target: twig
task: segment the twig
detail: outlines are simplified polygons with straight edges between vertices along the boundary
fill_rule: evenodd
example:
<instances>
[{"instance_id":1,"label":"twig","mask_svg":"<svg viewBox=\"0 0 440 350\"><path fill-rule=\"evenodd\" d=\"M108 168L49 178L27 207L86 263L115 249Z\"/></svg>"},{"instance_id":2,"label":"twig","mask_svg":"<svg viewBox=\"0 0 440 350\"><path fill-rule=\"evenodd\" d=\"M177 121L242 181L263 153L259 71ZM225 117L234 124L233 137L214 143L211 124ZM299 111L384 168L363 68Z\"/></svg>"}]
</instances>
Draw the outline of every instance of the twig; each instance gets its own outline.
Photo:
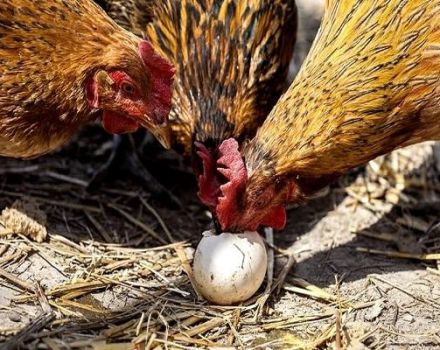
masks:
<instances>
[{"instance_id":1,"label":"twig","mask_svg":"<svg viewBox=\"0 0 440 350\"><path fill-rule=\"evenodd\" d=\"M158 213L152 206L148 204L146 200L140 196L139 197L139 198L141 202L152 214L157 220L161 226L168 238L171 243L176 242L176 241L169 230L165 223L161 217Z\"/></svg>"},{"instance_id":2,"label":"twig","mask_svg":"<svg viewBox=\"0 0 440 350\"><path fill-rule=\"evenodd\" d=\"M429 272L437 275L440 276L440 270L428 267L427 270Z\"/></svg>"},{"instance_id":3,"label":"twig","mask_svg":"<svg viewBox=\"0 0 440 350\"><path fill-rule=\"evenodd\" d=\"M34 293L35 291L34 287L30 284L31 283L26 282L1 268L0 269L0 276L8 280L13 283L13 284L26 290L31 293Z\"/></svg>"},{"instance_id":4,"label":"twig","mask_svg":"<svg viewBox=\"0 0 440 350\"><path fill-rule=\"evenodd\" d=\"M46 175L57 180L63 181L68 183L80 186L86 188L88 185L89 184L85 181L75 178L66 175L60 174L52 171L49 171L45 172L45 176Z\"/></svg>"},{"instance_id":5,"label":"twig","mask_svg":"<svg viewBox=\"0 0 440 350\"><path fill-rule=\"evenodd\" d=\"M372 232L366 231L362 231L360 232L353 232L354 234L359 235L365 236L367 237L376 239L388 242L395 242L399 239L398 238L397 236L390 233L381 233L377 234Z\"/></svg>"},{"instance_id":6,"label":"twig","mask_svg":"<svg viewBox=\"0 0 440 350\"><path fill-rule=\"evenodd\" d=\"M230 325L231 331L231 332L228 338L228 343L232 346L234 342L235 338L236 339L240 342L239 338L237 337L238 333L236 330L236 328L240 320L241 313L241 309L240 308L236 310L235 311L233 315L233 319Z\"/></svg>"},{"instance_id":7,"label":"twig","mask_svg":"<svg viewBox=\"0 0 440 350\"><path fill-rule=\"evenodd\" d=\"M327 301L328 302L337 302L342 303L337 296L329 293L322 289L300 278L292 278L292 282L295 286L289 285L281 287L288 291L309 296L315 298Z\"/></svg>"},{"instance_id":8,"label":"twig","mask_svg":"<svg viewBox=\"0 0 440 350\"><path fill-rule=\"evenodd\" d=\"M226 323L226 320L222 318L218 317L216 317L195 327L194 327L187 331L183 332L182 333L186 336L191 337L195 335L200 335L205 333L210 330Z\"/></svg>"},{"instance_id":9,"label":"twig","mask_svg":"<svg viewBox=\"0 0 440 350\"><path fill-rule=\"evenodd\" d=\"M9 248L9 244L4 243L2 242L3 245L0 248L0 258Z\"/></svg>"},{"instance_id":10,"label":"twig","mask_svg":"<svg viewBox=\"0 0 440 350\"><path fill-rule=\"evenodd\" d=\"M109 312L105 310L100 310L91 305L73 301L69 299L62 299L60 302L61 305L66 307L68 306L74 308L83 310L91 312L97 314L105 315Z\"/></svg>"},{"instance_id":11,"label":"twig","mask_svg":"<svg viewBox=\"0 0 440 350\"><path fill-rule=\"evenodd\" d=\"M22 193L18 193L10 191L8 191L2 190L4 191L0 191L0 193L9 196L22 198L20 197L27 197L36 201L39 202L50 205L72 209L79 210L83 210L87 211L100 213L101 209L95 207L84 205L72 203L69 203L61 201L51 200L44 198L36 196L30 196Z\"/></svg>"},{"instance_id":12,"label":"twig","mask_svg":"<svg viewBox=\"0 0 440 350\"><path fill-rule=\"evenodd\" d=\"M94 216L91 215L88 211L84 211L84 213L87 218L92 224L96 229L101 236L105 241L107 243L111 243L115 241L109 236L107 232L100 223L96 220Z\"/></svg>"},{"instance_id":13,"label":"twig","mask_svg":"<svg viewBox=\"0 0 440 350\"><path fill-rule=\"evenodd\" d=\"M398 258L411 259L426 261L427 260L440 260L440 254L414 254L410 253L400 252L385 251L365 248L361 247L357 247L356 250L360 252L363 252L373 254L384 255L390 257Z\"/></svg>"},{"instance_id":14,"label":"twig","mask_svg":"<svg viewBox=\"0 0 440 350\"><path fill-rule=\"evenodd\" d=\"M288 261L287 262L283 268L279 276L273 285L273 290L277 289L277 291L278 295L286 279L289 272L296 261L292 252L288 257Z\"/></svg>"},{"instance_id":15,"label":"twig","mask_svg":"<svg viewBox=\"0 0 440 350\"><path fill-rule=\"evenodd\" d=\"M274 271L274 250L270 247L274 245L274 242L273 229L269 227L267 227L264 229L266 241L268 242L269 246L269 248L267 253L268 257L267 276L267 283L265 291L265 293L270 293L272 288L273 283Z\"/></svg>"},{"instance_id":16,"label":"twig","mask_svg":"<svg viewBox=\"0 0 440 350\"><path fill-rule=\"evenodd\" d=\"M335 313L336 323L336 333L335 346L337 350L341 350L342 349L341 332L341 315L339 309L337 309Z\"/></svg>"},{"instance_id":17,"label":"twig","mask_svg":"<svg viewBox=\"0 0 440 350\"><path fill-rule=\"evenodd\" d=\"M0 258L0 266L3 266L11 261L21 258L22 256L26 254L25 252L21 251L17 251L16 253L8 255L4 257Z\"/></svg>"},{"instance_id":18,"label":"twig","mask_svg":"<svg viewBox=\"0 0 440 350\"><path fill-rule=\"evenodd\" d=\"M6 168L0 169L0 175L15 174L33 173L38 171L42 168L38 165L30 165L32 166L20 167L16 167Z\"/></svg>"},{"instance_id":19,"label":"twig","mask_svg":"<svg viewBox=\"0 0 440 350\"><path fill-rule=\"evenodd\" d=\"M87 255L91 253L87 249L80 245L76 243L71 241L65 237L64 236L56 235L51 235L50 238L57 241L62 243L82 253Z\"/></svg>"},{"instance_id":20,"label":"twig","mask_svg":"<svg viewBox=\"0 0 440 350\"><path fill-rule=\"evenodd\" d=\"M52 313L52 309L51 308L48 300L46 295L41 287L39 283L36 283L34 290L40 303L40 305L42 308L43 312L47 314Z\"/></svg>"},{"instance_id":21,"label":"twig","mask_svg":"<svg viewBox=\"0 0 440 350\"><path fill-rule=\"evenodd\" d=\"M380 278L376 276L370 276L370 278L372 278L383 283L387 284L392 287L411 297L416 300L429 305L433 306L438 309L440 308L440 305L433 301L429 300L425 300L424 298L414 295L407 291L402 288L401 288L390 282Z\"/></svg>"},{"instance_id":22,"label":"twig","mask_svg":"<svg viewBox=\"0 0 440 350\"><path fill-rule=\"evenodd\" d=\"M139 321L137 321L136 334L136 336L140 336L138 335L140 334L143 322L144 322L145 314L146 313L142 312L141 317Z\"/></svg>"},{"instance_id":23,"label":"twig","mask_svg":"<svg viewBox=\"0 0 440 350\"><path fill-rule=\"evenodd\" d=\"M212 348L217 346L217 344L204 340L187 337L181 334L179 334L177 335L171 336L172 339L177 341L184 342L189 344L193 344L202 346L205 348Z\"/></svg>"},{"instance_id":24,"label":"twig","mask_svg":"<svg viewBox=\"0 0 440 350\"><path fill-rule=\"evenodd\" d=\"M253 319L256 323L261 316L262 316L264 308L269 297L272 291L274 271L274 251L272 247L274 246L273 229L269 227L264 228L266 241L269 248L267 252L267 270L266 274L267 278L267 284L265 290L262 295L258 297L256 301L257 309Z\"/></svg>"},{"instance_id":25,"label":"twig","mask_svg":"<svg viewBox=\"0 0 440 350\"><path fill-rule=\"evenodd\" d=\"M111 204L107 204L107 206L115 210L116 211L128 220L128 221L142 229L147 233L149 234L163 244L165 244L170 243L165 240L155 231L152 228L136 219L134 217L115 205Z\"/></svg>"},{"instance_id":26,"label":"twig","mask_svg":"<svg viewBox=\"0 0 440 350\"><path fill-rule=\"evenodd\" d=\"M192 268L185 251L183 247L181 246L177 246L174 248L179 259L180 259L181 265L187 276L199 300L203 300L204 299L198 291L197 289L197 285L195 281Z\"/></svg>"},{"instance_id":27,"label":"twig","mask_svg":"<svg viewBox=\"0 0 440 350\"><path fill-rule=\"evenodd\" d=\"M80 204L61 202L63 201L50 200L38 197L31 197L35 200L45 204L61 207L65 207L65 208L92 212L99 213L101 212L101 209L94 207Z\"/></svg>"}]
</instances>

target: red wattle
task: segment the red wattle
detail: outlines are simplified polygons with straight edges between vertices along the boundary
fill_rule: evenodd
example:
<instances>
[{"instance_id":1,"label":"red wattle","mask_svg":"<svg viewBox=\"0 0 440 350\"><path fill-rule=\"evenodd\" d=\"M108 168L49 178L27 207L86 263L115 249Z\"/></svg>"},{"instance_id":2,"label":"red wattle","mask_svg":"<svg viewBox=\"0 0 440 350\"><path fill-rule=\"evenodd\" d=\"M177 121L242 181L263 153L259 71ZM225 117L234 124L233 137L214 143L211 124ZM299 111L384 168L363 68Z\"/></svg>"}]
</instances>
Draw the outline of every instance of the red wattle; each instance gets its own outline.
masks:
<instances>
[{"instance_id":1,"label":"red wattle","mask_svg":"<svg viewBox=\"0 0 440 350\"><path fill-rule=\"evenodd\" d=\"M284 207L277 207L273 209L272 209L270 213L264 217L262 221L261 220L261 225L265 226L269 226L273 228L274 229L279 230L284 228L287 222L286 211Z\"/></svg>"},{"instance_id":2,"label":"red wattle","mask_svg":"<svg viewBox=\"0 0 440 350\"><path fill-rule=\"evenodd\" d=\"M207 206L212 210L216 208L217 202L217 197L220 185L216 176L215 161L210 151L206 147L206 146L199 142L195 142L196 152L202 161L203 168L203 172L198 178L198 183L199 187L198 196L202 203Z\"/></svg>"},{"instance_id":3,"label":"red wattle","mask_svg":"<svg viewBox=\"0 0 440 350\"><path fill-rule=\"evenodd\" d=\"M105 111L102 118L102 123L105 130L109 133L114 134L118 134L131 133L137 131L139 128L139 124L135 121L131 119L125 117L117 113Z\"/></svg>"}]
</instances>

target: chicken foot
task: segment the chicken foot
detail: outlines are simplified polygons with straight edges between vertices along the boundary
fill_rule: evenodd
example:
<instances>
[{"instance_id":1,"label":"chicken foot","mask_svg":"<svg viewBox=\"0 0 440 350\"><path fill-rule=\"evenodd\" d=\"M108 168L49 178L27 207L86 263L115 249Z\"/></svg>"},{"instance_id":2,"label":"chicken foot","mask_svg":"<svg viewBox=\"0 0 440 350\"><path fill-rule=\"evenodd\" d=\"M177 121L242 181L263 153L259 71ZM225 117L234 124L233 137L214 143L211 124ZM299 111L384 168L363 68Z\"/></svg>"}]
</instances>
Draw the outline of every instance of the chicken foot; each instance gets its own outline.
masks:
<instances>
[{"instance_id":1,"label":"chicken foot","mask_svg":"<svg viewBox=\"0 0 440 350\"><path fill-rule=\"evenodd\" d=\"M117 174L118 175L123 172L132 176L148 191L155 196L169 202L181 209L183 206L179 199L176 197L157 180L146 168L141 160L135 145L135 142L132 135L115 135L113 139L113 144L111 154L107 160L94 174L87 187L87 191L94 191L98 189L104 180Z\"/></svg>"}]
</instances>

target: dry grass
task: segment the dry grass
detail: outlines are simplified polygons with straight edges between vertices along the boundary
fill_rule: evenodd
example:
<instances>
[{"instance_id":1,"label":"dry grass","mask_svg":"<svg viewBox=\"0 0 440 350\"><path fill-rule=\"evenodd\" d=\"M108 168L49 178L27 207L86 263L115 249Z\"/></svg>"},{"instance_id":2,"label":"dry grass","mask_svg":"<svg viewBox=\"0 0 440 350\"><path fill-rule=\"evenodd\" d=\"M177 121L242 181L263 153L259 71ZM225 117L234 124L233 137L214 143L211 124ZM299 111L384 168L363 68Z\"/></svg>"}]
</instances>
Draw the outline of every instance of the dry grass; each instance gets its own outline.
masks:
<instances>
[{"instance_id":1,"label":"dry grass","mask_svg":"<svg viewBox=\"0 0 440 350\"><path fill-rule=\"evenodd\" d=\"M7 242L8 248L2 255L5 267L20 254L20 259L27 259L33 253L45 259L50 256L51 265L58 267L64 276L63 283L41 290L56 318L48 318L44 325L38 317L30 322L38 324L39 329L32 328L32 334L25 328L25 334L15 329L1 329L2 333L14 347L17 340L41 348L88 348L95 349L158 348L162 345L179 348L208 347L236 347L249 348L250 344L245 345L241 339L240 331L260 333L276 329L284 329L291 325L322 319L334 319L338 309L342 314L353 309L368 307L370 304L360 305L354 304L297 278L291 279L288 284L282 284L283 289L306 295L325 305L327 312L313 315L299 315L293 319L272 320L263 315L264 322L256 321L261 305L261 298L270 297L270 289L250 302L234 307L219 307L198 299L192 288L187 274L191 256L189 246L184 241L148 249L132 248L85 239L79 244L65 237L50 234L48 242L36 243L21 235ZM30 283L1 268L0 275L4 282L19 289L19 294L12 299L15 305L34 303L39 304L38 283ZM298 341L298 345L322 343L334 337L336 330L332 328L312 339ZM122 298L134 299L121 309L114 310L109 303ZM272 346L293 345L291 335L272 342ZM130 224L136 222L124 216Z\"/></svg>"},{"instance_id":2,"label":"dry grass","mask_svg":"<svg viewBox=\"0 0 440 350\"><path fill-rule=\"evenodd\" d=\"M21 185L24 196L13 191L7 183L3 188L4 198L11 203L18 197L23 201L36 201L48 214L48 240L38 243L17 231L12 237L2 239L0 251L0 283L10 294L10 304L0 306L10 311L34 305L35 314L19 326L1 326L0 331L6 349L22 348L55 349L182 349L205 348L263 349L366 348L366 341L373 348L380 348L387 336L412 338L384 325L366 326L350 321L353 315L362 312L380 314L387 297L367 298L367 291L373 288L392 288L438 312L440 300L419 295L377 275L368 275L368 287L352 295L342 292L343 283L337 281L331 288L324 288L288 273L295 265L294 252L277 246L277 241L270 231L266 232L270 261L266 284L253 299L241 305L222 307L208 304L193 291L191 266L192 249L199 238L189 236L197 223L203 228L207 221L201 208L165 218L167 210L160 206L156 208L143 192L104 189L94 196L78 195L78 188L83 180L70 175L54 176L49 179L59 186L45 186L45 193L33 185ZM420 186L399 185L407 178L398 176L399 169L388 169L386 174L379 173L393 162L387 160L379 167L372 166L366 174L367 179L356 182L345 189L350 196L346 206L362 206L381 217L390 204L387 193L405 189L404 199L416 194ZM438 249L439 237L429 233L424 239L426 252L410 252L356 247L358 252L383 255L392 259L414 259L428 262L427 271L436 277L440 271L431 263L440 260ZM283 292L298 296L314 307L290 316L273 312ZM368 239L397 245L398 234L384 232L364 232ZM438 334L434 331L416 335L432 344L439 341ZM438 185L427 181L424 188L437 194ZM417 215L414 220L429 223L428 216ZM47 180L44 174L35 173L43 185ZM412 220L411 211L405 211L402 217ZM192 226L187 230L184 225L190 216ZM371 341L376 335L379 340L375 347ZM383 183L383 179L401 179L394 181ZM382 194L376 198L374 191ZM391 206L400 204L392 201ZM393 224L400 225L397 219Z\"/></svg>"}]
</instances>

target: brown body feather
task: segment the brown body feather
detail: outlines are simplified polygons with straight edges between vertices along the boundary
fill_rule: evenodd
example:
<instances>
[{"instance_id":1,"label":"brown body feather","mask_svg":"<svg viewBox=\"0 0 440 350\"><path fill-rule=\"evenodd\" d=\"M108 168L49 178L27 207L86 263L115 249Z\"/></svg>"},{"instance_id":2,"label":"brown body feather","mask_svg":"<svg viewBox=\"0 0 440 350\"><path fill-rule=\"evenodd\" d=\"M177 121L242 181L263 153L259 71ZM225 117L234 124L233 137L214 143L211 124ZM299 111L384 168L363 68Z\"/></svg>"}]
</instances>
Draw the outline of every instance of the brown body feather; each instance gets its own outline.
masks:
<instances>
[{"instance_id":1,"label":"brown body feather","mask_svg":"<svg viewBox=\"0 0 440 350\"><path fill-rule=\"evenodd\" d=\"M152 20L152 5L155 0L108 0L102 1L96 1L99 2L103 2L106 11L112 19L114 19L117 24L139 36L143 37L144 36L147 24Z\"/></svg>"},{"instance_id":2,"label":"brown body feather","mask_svg":"<svg viewBox=\"0 0 440 350\"><path fill-rule=\"evenodd\" d=\"M274 109L245 153L249 168L261 174L267 173L305 175L329 175L342 173L394 148L430 139L438 139L440 135L440 0L399 0L370 2L350 0L342 2L332 1L323 20L322 26L314 45L296 80Z\"/></svg>"},{"instance_id":3,"label":"brown body feather","mask_svg":"<svg viewBox=\"0 0 440 350\"><path fill-rule=\"evenodd\" d=\"M296 8L293 0L165 0L154 6L154 20L147 28L147 35L158 50L176 66L176 81L170 120L177 144L183 147L185 153L190 154L195 140L215 148L225 139L232 136L241 140L253 135L279 97L285 87L288 65L292 54L296 31Z\"/></svg>"},{"instance_id":4,"label":"brown body feather","mask_svg":"<svg viewBox=\"0 0 440 350\"><path fill-rule=\"evenodd\" d=\"M276 105L255 137L243 152L248 173L246 189L243 193L237 193L235 201L239 201L241 210L231 225L243 229L252 224L271 208L284 205L287 200L299 200L343 173L393 149L426 140L440 139L440 0L384 0L372 1L352 0L342 1L330 0L317 37L309 54L293 84Z\"/></svg>"},{"instance_id":5,"label":"brown body feather","mask_svg":"<svg viewBox=\"0 0 440 350\"><path fill-rule=\"evenodd\" d=\"M0 5L0 155L24 158L34 157L48 152L66 142L77 130L80 126L96 118L98 110L91 107L85 93L86 80L98 70L120 69L135 77L145 77L145 67L139 56L138 47L140 39L118 26L98 7L90 0L58 0L44 1L22 0L3 0Z\"/></svg>"}]
</instances>

